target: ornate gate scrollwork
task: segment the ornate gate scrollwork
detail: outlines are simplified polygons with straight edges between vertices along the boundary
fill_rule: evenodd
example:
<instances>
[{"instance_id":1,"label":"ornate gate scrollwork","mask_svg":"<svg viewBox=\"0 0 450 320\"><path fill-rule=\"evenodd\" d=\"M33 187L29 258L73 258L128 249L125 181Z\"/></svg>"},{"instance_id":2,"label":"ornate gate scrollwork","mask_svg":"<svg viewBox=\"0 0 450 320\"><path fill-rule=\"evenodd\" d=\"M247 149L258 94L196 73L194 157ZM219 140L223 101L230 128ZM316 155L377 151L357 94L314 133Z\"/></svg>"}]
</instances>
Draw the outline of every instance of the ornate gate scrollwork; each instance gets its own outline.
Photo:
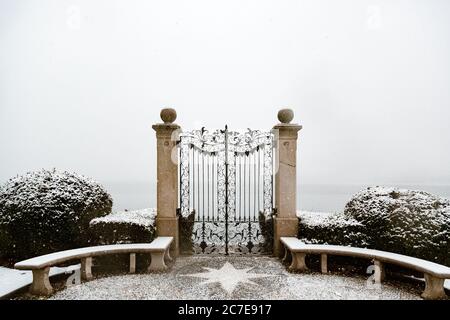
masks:
<instances>
[{"instance_id":1,"label":"ornate gate scrollwork","mask_svg":"<svg viewBox=\"0 0 450 320\"><path fill-rule=\"evenodd\" d=\"M180 138L180 214L185 217L194 211L195 215L192 238L194 253L218 253L222 254L237 253L241 254L250 253L256 254L261 252L263 239L259 224L259 213L263 212L267 217L273 213L273 133L250 129L244 133L228 131L227 125L224 130L217 130L211 133L204 129L181 133Z\"/></svg>"}]
</instances>

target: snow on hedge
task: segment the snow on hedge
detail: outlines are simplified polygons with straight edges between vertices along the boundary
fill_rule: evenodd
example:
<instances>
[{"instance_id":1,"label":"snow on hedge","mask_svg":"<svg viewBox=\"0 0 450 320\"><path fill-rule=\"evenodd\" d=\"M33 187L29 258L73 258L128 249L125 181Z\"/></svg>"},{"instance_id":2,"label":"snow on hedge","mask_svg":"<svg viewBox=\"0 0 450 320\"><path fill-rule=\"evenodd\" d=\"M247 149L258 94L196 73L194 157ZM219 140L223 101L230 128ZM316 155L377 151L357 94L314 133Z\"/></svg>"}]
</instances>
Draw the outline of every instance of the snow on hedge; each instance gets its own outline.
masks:
<instances>
[{"instance_id":1,"label":"snow on hedge","mask_svg":"<svg viewBox=\"0 0 450 320\"><path fill-rule=\"evenodd\" d=\"M103 217L93 219L90 223L91 238L94 244L100 245L107 244L132 243L148 243L152 241L156 234L156 228L155 224L156 214L156 209L152 208L138 210L115 212Z\"/></svg>"},{"instance_id":2,"label":"snow on hedge","mask_svg":"<svg viewBox=\"0 0 450 320\"><path fill-rule=\"evenodd\" d=\"M90 223L90 227L100 223L109 223L128 224L132 224L141 226L149 230L153 230L155 224L156 212L156 208L148 208L131 211L125 211L115 212L108 215L104 217L94 218Z\"/></svg>"},{"instance_id":3,"label":"snow on hedge","mask_svg":"<svg viewBox=\"0 0 450 320\"><path fill-rule=\"evenodd\" d=\"M360 225L362 224L352 218L348 218L341 213L333 212L334 213L326 212L318 212L298 210L297 212L297 216L300 220L302 224L307 225L311 227L316 227L332 225L336 225L343 226L347 225L352 226Z\"/></svg>"},{"instance_id":4,"label":"snow on hedge","mask_svg":"<svg viewBox=\"0 0 450 320\"><path fill-rule=\"evenodd\" d=\"M75 173L58 171L54 169L26 173L21 176L17 176L7 181L0 189L0 251L6 255L19 259L46 253L68 249L89 244L88 234L89 222L94 218L106 215L111 212L112 204L111 196L107 192L100 184L91 179Z\"/></svg>"},{"instance_id":5,"label":"snow on hedge","mask_svg":"<svg viewBox=\"0 0 450 320\"><path fill-rule=\"evenodd\" d=\"M34 172L29 172L24 175L15 177L7 181L0 189L0 210L6 212L11 208L32 208L37 211L36 214L49 208L62 208L59 210L54 210L53 217L66 214L66 210L72 203L78 206L91 207L103 207L105 200L112 203L111 197L107 194L102 186L92 179L75 173L65 172L61 172L54 170L42 170ZM15 210L8 215L1 215L1 219L3 223L16 219L23 214L21 211ZM74 214L74 219L77 220L81 217Z\"/></svg>"},{"instance_id":6,"label":"snow on hedge","mask_svg":"<svg viewBox=\"0 0 450 320\"><path fill-rule=\"evenodd\" d=\"M365 226L365 231L369 238L371 246L377 249L395 252L429 260L444 264L450 265L450 200L423 191L386 187L371 187L356 193L347 204L344 211L345 216L356 220Z\"/></svg>"},{"instance_id":7,"label":"snow on hedge","mask_svg":"<svg viewBox=\"0 0 450 320\"><path fill-rule=\"evenodd\" d=\"M331 213L300 211L296 214L299 218L299 238L308 243L323 243L343 245L361 246L413 256L447 265L450 265L450 200L422 191L382 187L370 187L355 194L346 205L344 213Z\"/></svg>"},{"instance_id":8,"label":"snow on hedge","mask_svg":"<svg viewBox=\"0 0 450 320\"><path fill-rule=\"evenodd\" d=\"M355 194L347 204L344 212L349 216L356 217L359 221L366 220L372 220L380 218L389 217L391 213L397 210L406 210L415 212L420 217L426 216L432 219L437 219L439 223L446 223L450 222L450 200L423 191L403 189L388 187L370 187Z\"/></svg>"},{"instance_id":9,"label":"snow on hedge","mask_svg":"<svg viewBox=\"0 0 450 320\"><path fill-rule=\"evenodd\" d=\"M297 216L299 219L299 238L306 243L319 244L328 244L350 246L363 247L367 246L367 240L365 235L363 232L363 225L354 219L345 216L341 213L336 212L332 213L326 212L316 212L297 210Z\"/></svg>"}]
</instances>

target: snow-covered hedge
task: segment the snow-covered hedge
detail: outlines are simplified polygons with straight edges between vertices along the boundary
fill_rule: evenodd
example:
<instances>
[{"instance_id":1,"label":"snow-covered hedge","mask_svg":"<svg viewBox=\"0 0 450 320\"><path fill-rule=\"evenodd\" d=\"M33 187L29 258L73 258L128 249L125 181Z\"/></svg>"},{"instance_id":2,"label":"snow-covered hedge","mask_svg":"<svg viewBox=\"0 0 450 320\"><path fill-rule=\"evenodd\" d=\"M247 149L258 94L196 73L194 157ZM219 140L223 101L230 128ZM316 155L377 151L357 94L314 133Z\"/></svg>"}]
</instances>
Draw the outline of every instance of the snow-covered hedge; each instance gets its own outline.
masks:
<instances>
[{"instance_id":1,"label":"snow-covered hedge","mask_svg":"<svg viewBox=\"0 0 450 320\"><path fill-rule=\"evenodd\" d=\"M92 242L98 245L106 244L129 243L134 243L151 242L155 236L155 226L156 210L152 208L144 209L132 211L115 212L103 217L93 219L90 223L90 232Z\"/></svg>"},{"instance_id":2,"label":"snow-covered hedge","mask_svg":"<svg viewBox=\"0 0 450 320\"><path fill-rule=\"evenodd\" d=\"M74 173L42 170L36 172L32 172L10 179L0 190L0 228L3 234L2 239L7 242L0 245L4 250L4 255L17 259L21 259L56 251L82 246L88 244L88 227L91 219L108 214L112 207L112 199L102 186L90 179Z\"/></svg>"},{"instance_id":3,"label":"snow-covered hedge","mask_svg":"<svg viewBox=\"0 0 450 320\"><path fill-rule=\"evenodd\" d=\"M364 232L367 236L369 247L413 256L445 264L450 266L450 200L436 196L426 192L394 188L372 187L355 194L345 207L344 215L361 223L364 227Z\"/></svg>"},{"instance_id":4,"label":"snow-covered hedge","mask_svg":"<svg viewBox=\"0 0 450 320\"><path fill-rule=\"evenodd\" d=\"M192 239L194 223L195 215L195 211L193 211L186 216L180 215L179 220L179 244L181 253L187 254L191 254L193 251L193 239Z\"/></svg>"},{"instance_id":5,"label":"snow-covered hedge","mask_svg":"<svg viewBox=\"0 0 450 320\"><path fill-rule=\"evenodd\" d=\"M11 245L8 235L4 229L0 227L0 259L6 257L8 254L9 249Z\"/></svg>"},{"instance_id":6,"label":"snow-covered hedge","mask_svg":"<svg viewBox=\"0 0 450 320\"><path fill-rule=\"evenodd\" d=\"M394 188L372 187L361 191L353 196L347 204L343 213L327 213L300 211L297 214L299 218L299 238L308 243L323 243L373 248L408 255L433 261L450 266L450 200L436 196L426 192Z\"/></svg>"},{"instance_id":7,"label":"snow-covered hedge","mask_svg":"<svg viewBox=\"0 0 450 320\"><path fill-rule=\"evenodd\" d=\"M354 219L346 217L341 213L311 212L307 211L298 211L297 215L299 219L299 238L307 243L332 244L339 245L364 247L367 246L367 238L365 234L363 225Z\"/></svg>"},{"instance_id":8,"label":"snow-covered hedge","mask_svg":"<svg viewBox=\"0 0 450 320\"><path fill-rule=\"evenodd\" d=\"M264 253L270 254L273 252L274 232L273 233L274 227L274 221L272 216L271 215L267 215L262 212L259 212L259 224L262 235L264 239L264 241L262 244L262 248Z\"/></svg>"}]
</instances>

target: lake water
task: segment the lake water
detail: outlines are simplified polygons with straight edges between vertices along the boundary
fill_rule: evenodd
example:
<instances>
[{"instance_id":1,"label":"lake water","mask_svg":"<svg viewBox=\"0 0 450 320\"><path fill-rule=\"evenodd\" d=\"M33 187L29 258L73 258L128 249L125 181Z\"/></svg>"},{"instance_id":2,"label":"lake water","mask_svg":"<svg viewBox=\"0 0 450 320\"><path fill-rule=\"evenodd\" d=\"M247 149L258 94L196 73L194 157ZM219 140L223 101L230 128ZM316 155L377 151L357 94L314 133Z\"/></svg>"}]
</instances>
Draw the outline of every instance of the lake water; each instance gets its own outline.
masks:
<instances>
[{"instance_id":1,"label":"lake water","mask_svg":"<svg viewBox=\"0 0 450 320\"><path fill-rule=\"evenodd\" d=\"M355 193L369 186L367 185L323 185L302 184L298 185L297 207L302 210L331 212L336 211L342 211L346 203L351 197ZM152 207L156 207L156 186L154 183L136 182L111 182L103 184L113 197L114 202L114 206L113 210L122 210L127 209L129 210ZM450 198L450 186L440 185L401 185L396 187L426 191L443 197Z\"/></svg>"}]
</instances>

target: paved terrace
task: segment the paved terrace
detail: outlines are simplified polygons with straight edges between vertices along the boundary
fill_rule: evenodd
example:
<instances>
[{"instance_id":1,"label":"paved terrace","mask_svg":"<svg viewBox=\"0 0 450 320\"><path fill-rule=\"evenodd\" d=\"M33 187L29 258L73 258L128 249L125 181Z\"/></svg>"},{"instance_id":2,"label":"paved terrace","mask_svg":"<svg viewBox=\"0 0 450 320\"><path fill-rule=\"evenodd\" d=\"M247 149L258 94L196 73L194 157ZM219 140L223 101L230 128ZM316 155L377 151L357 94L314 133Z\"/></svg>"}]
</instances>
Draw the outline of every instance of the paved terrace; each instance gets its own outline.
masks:
<instances>
[{"instance_id":1,"label":"paved terrace","mask_svg":"<svg viewBox=\"0 0 450 320\"><path fill-rule=\"evenodd\" d=\"M420 289L412 285L387 282L378 287L369 284L366 277L354 275L350 277L333 274L323 275L317 272L302 274L294 274L287 272L284 266L277 259L270 257L241 257L233 256L227 257L221 256L212 258L207 256L180 256L168 273L156 274L128 274L104 277L78 285L68 287L56 293L51 299L212 299L365 299L420 299Z\"/></svg>"}]
</instances>

